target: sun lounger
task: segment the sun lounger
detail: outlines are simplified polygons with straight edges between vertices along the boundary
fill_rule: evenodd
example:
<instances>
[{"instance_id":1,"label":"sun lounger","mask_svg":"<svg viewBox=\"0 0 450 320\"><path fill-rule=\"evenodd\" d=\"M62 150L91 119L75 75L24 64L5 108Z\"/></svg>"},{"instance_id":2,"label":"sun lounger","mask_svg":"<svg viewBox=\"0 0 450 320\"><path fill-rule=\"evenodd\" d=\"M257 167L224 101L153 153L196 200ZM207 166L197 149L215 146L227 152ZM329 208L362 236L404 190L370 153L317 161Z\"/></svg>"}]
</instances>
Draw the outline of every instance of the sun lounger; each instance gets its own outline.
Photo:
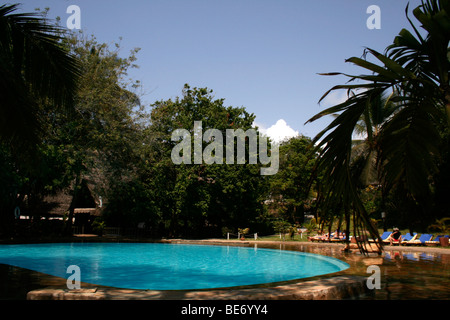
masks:
<instances>
[{"instance_id":1,"label":"sun lounger","mask_svg":"<svg viewBox=\"0 0 450 320\"><path fill-rule=\"evenodd\" d=\"M387 231L383 233L380 237L383 242L385 242L386 239L387 241L387 239L392 232L388 231ZM369 239L369 242L377 242L377 240L373 239ZM389 243L389 241L386 242Z\"/></svg>"},{"instance_id":2,"label":"sun lounger","mask_svg":"<svg viewBox=\"0 0 450 320\"><path fill-rule=\"evenodd\" d=\"M412 236L410 233L406 233L408 234L402 235L402 240L400 244L404 245L405 244L410 244L414 242L417 238L418 234L414 232Z\"/></svg>"},{"instance_id":3,"label":"sun lounger","mask_svg":"<svg viewBox=\"0 0 450 320\"><path fill-rule=\"evenodd\" d=\"M439 239L442 237L443 237L443 235L439 235L430 240L425 242L425 245L439 245L440 243Z\"/></svg>"},{"instance_id":4,"label":"sun lounger","mask_svg":"<svg viewBox=\"0 0 450 320\"><path fill-rule=\"evenodd\" d=\"M432 245L430 246L436 245L440 245L440 238L449 238L450 236L446 235L439 235L434 238L430 240L425 242L425 245Z\"/></svg>"},{"instance_id":5,"label":"sun lounger","mask_svg":"<svg viewBox=\"0 0 450 320\"><path fill-rule=\"evenodd\" d=\"M330 242L328 241L340 242L345 240L345 234L343 237L342 234L339 238L336 234L338 232L333 232L331 235L331 240L330 238L328 234L328 233L322 236L316 235L318 236L309 237L308 240L314 242L314 241L323 242Z\"/></svg>"},{"instance_id":6,"label":"sun lounger","mask_svg":"<svg viewBox=\"0 0 450 320\"><path fill-rule=\"evenodd\" d=\"M413 235L409 234L411 233L406 233L405 235L401 235L399 239L398 240L392 239L391 240L387 239L382 242L387 243L394 245L400 245L409 244L413 244L417 237L417 233L413 233Z\"/></svg>"},{"instance_id":7,"label":"sun lounger","mask_svg":"<svg viewBox=\"0 0 450 320\"><path fill-rule=\"evenodd\" d=\"M384 241L383 242L387 244L388 243L392 245L400 245L403 238L403 235L400 235L400 238L396 240L397 239L390 239L390 240L388 239Z\"/></svg>"},{"instance_id":8,"label":"sun lounger","mask_svg":"<svg viewBox=\"0 0 450 320\"><path fill-rule=\"evenodd\" d=\"M422 234L418 240L415 240L411 242L406 243L409 245L425 245L426 241L430 241L432 239L433 235L431 234Z\"/></svg>"},{"instance_id":9,"label":"sun lounger","mask_svg":"<svg viewBox=\"0 0 450 320\"><path fill-rule=\"evenodd\" d=\"M334 242L345 242L346 238L346 236L342 236L339 238L332 238L331 241Z\"/></svg>"},{"instance_id":10,"label":"sun lounger","mask_svg":"<svg viewBox=\"0 0 450 320\"><path fill-rule=\"evenodd\" d=\"M320 242L327 241L328 241L328 236L315 236L313 237L309 237L308 240L313 242L316 241Z\"/></svg>"}]
</instances>

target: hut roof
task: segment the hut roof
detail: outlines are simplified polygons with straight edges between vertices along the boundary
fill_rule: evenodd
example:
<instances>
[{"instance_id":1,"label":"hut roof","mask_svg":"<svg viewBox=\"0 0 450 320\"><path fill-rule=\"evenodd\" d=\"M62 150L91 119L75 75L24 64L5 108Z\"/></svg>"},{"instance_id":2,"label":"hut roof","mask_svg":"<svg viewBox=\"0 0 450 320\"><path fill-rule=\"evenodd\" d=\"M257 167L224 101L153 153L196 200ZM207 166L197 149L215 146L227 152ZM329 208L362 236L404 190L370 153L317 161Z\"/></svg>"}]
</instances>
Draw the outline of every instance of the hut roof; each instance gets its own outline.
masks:
<instances>
[{"instance_id":1,"label":"hut roof","mask_svg":"<svg viewBox=\"0 0 450 320\"><path fill-rule=\"evenodd\" d=\"M41 211L49 215L64 215L64 213L68 212L73 198L69 191L61 191L54 195L48 195L44 197L42 206Z\"/></svg>"}]
</instances>

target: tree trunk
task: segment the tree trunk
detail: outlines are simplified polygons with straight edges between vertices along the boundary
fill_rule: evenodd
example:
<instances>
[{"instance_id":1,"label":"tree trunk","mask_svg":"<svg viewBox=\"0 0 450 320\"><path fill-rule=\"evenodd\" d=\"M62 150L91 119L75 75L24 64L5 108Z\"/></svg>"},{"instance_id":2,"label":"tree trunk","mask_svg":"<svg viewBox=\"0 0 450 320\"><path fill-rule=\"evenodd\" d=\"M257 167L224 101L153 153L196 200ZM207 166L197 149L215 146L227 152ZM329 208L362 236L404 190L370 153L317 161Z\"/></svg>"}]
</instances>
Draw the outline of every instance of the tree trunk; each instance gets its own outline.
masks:
<instances>
[{"instance_id":1,"label":"tree trunk","mask_svg":"<svg viewBox=\"0 0 450 320\"><path fill-rule=\"evenodd\" d=\"M334 220L332 218L331 220L328 227L328 242L331 242L331 237L332 225Z\"/></svg>"},{"instance_id":2,"label":"tree trunk","mask_svg":"<svg viewBox=\"0 0 450 320\"><path fill-rule=\"evenodd\" d=\"M346 223L345 238L345 250L349 250L350 246L350 215L349 210L346 206L345 211L345 219Z\"/></svg>"},{"instance_id":3,"label":"tree trunk","mask_svg":"<svg viewBox=\"0 0 450 320\"><path fill-rule=\"evenodd\" d=\"M445 102L445 109L447 117L447 123L450 128L450 87L447 83L443 89L445 93L444 104Z\"/></svg>"},{"instance_id":4,"label":"tree trunk","mask_svg":"<svg viewBox=\"0 0 450 320\"><path fill-rule=\"evenodd\" d=\"M65 234L69 236L71 236L73 232L72 228L73 224L74 212L75 206L77 202L78 198L78 191L81 183L80 180L80 174L77 174L75 179L73 191L73 195L71 203L69 210L69 215L66 224Z\"/></svg>"}]
</instances>

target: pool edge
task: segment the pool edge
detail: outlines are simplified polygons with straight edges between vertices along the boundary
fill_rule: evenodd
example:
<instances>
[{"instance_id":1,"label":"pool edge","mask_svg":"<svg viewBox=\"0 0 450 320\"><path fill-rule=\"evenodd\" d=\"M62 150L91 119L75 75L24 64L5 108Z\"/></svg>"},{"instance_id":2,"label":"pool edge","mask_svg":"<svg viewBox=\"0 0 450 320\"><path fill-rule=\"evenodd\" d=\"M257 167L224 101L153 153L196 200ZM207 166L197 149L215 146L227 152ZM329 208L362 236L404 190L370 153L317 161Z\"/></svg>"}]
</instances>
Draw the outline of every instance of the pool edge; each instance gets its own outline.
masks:
<instances>
[{"instance_id":1,"label":"pool edge","mask_svg":"<svg viewBox=\"0 0 450 320\"><path fill-rule=\"evenodd\" d=\"M146 290L103 288L85 288L78 290L72 290L57 288L50 288L39 289L28 292L27 296L27 300L331 300L354 299L368 295L371 293L366 284L367 278L360 276L336 276L323 279L304 281L292 284L261 288L238 289L195 291L164 291Z\"/></svg>"}]
</instances>

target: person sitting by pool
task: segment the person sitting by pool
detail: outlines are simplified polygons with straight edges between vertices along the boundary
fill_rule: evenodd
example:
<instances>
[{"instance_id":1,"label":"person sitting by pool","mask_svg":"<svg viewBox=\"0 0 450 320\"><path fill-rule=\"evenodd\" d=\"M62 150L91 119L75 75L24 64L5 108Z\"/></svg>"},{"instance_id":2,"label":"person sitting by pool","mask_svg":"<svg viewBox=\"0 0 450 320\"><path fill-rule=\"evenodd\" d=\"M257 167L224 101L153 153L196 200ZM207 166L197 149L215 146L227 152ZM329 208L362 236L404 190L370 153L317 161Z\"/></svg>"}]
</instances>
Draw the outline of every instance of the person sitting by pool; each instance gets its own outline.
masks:
<instances>
[{"instance_id":1,"label":"person sitting by pool","mask_svg":"<svg viewBox=\"0 0 450 320\"><path fill-rule=\"evenodd\" d=\"M317 236L308 237L308 240L313 241L324 241L329 239L329 234L327 233L323 235L315 235Z\"/></svg>"},{"instance_id":2,"label":"person sitting by pool","mask_svg":"<svg viewBox=\"0 0 450 320\"><path fill-rule=\"evenodd\" d=\"M401 234L398 228L393 228L393 232L392 233L387 239L390 243L392 245L394 243L400 243L402 238Z\"/></svg>"},{"instance_id":3,"label":"person sitting by pool","mask_svg":"<svg viewBox=\"0 0 450 320\"><path fill-rule=\"evenodd\" d=\"M345 232L337 232L337 230L334 234L333 232L332 235L331 239L334 240L344 240L345 238Z\"/></svg>"}]
</instances>

